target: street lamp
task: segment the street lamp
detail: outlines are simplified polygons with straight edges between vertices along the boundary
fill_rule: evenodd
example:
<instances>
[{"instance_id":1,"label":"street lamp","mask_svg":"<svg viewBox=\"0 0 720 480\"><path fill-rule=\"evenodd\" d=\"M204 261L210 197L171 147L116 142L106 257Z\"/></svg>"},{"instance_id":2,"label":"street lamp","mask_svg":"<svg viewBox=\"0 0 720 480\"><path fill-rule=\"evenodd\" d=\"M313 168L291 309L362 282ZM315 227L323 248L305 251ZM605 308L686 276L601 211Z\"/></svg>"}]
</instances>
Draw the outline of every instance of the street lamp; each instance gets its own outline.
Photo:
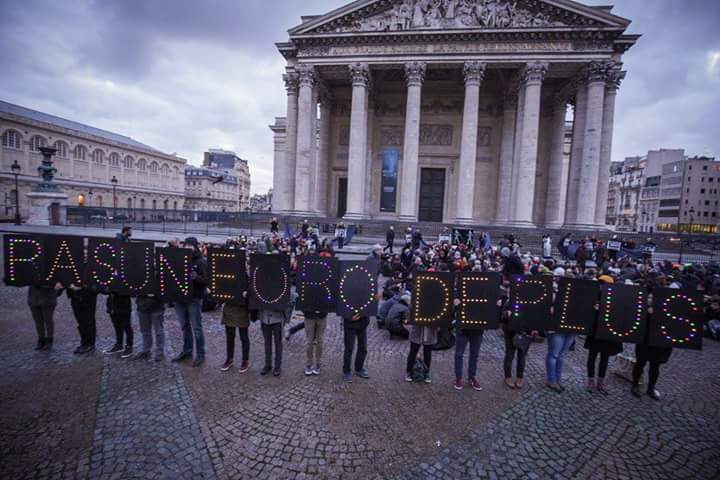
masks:
<instances>
[{"instance_id":1,"label":"street lamp","mask_svg":"<svg viewBox=\"0 0 720 480\"><path fill-rule=\"evenodd\" d=\"M21 167L16 159L11 166L12 174L14 175L15 183L15 224L20 226L21 222L21 218L19 208L19 186L18 179L21 169Z\"/></svg>"},{"instance_id":2,"label":"street lamp","mask_svg":"<svg viewBox=\"0 0 720 480\"><path fill-rule=\"evenodd\" d=\"M118 179L114 175L111 180L112 187L113 191L113 220L117 215L116 216L117 203L116 190L118 182Z\"/></svg>"}]
</instances>

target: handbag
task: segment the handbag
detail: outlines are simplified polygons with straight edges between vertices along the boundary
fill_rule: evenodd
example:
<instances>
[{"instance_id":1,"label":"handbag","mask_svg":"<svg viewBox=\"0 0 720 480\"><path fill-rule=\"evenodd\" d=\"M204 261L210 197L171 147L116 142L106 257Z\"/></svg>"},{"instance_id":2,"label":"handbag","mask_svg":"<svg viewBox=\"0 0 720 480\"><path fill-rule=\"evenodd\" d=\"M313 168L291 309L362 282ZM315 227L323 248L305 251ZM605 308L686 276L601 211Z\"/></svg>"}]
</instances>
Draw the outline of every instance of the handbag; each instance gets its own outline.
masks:
<instances>
[{"instance_id":1,"label":"handbag","mask_svg":"<svg viewBox=\"0 0 720 480\"><path fill-rule=\"evenodd\" d=\"M428 372L428 368L425 364L424 361L418 358L415 362L412 371L411 376L414 383L423 382L426 377Z\"/></svg>"},{"instance_id":2,"label":"handbag","mask_svg":"<svg viewBox=\"0 0 720 480\"><path fill-rule=\"evenodd\" d=\"M522 351L527 352L533 340L532 336L524 333L516 333L513 338L513 344L517 349Z\"/></svg>"}]
</instances>

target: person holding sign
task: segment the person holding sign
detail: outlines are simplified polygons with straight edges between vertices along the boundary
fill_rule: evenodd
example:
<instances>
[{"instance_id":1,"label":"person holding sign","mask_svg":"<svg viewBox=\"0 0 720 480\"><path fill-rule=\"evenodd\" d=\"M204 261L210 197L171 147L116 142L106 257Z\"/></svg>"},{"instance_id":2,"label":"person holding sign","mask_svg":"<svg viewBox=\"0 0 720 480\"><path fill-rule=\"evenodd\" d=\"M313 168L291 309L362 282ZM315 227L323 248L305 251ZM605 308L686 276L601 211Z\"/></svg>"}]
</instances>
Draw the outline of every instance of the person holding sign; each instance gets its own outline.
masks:
<instances>
[{"instance_id":1,"label":"person holding sign","mask_svg":"<svg viewBox=\"0 0 720 480\"><path fill-rule=\"evenodd\" d=\"M343 317L344 348L343 371L343 380L348 383L352 382L351 366L352 362L353 352L357 342L357 351L355 355L354 368L356 376L365 379L369 379L369 374L364 364L367 356L367 330L370 320L369 316L361 316L358 312L350 317Z\"/></svg>"},{"instance_id":2,"label":"person holding sign","mask_svg":"<svg viewBox=\"0 0 720 480\"><path fill-rule=\"evenodd\" d=\"M96 339L96 320L97 300L98 292L95 288L87 286L82 287L71 284L66 291L67 295L70 299L72 311L76 320L81 340L81 344L73 353L78 355L95 352Z\"/></svg>"},{"instance_id":3,"label":"person holding sign","mask_svg":"<svg viewBox=\"0 0 720 480\"><path fill-rule=\"evenodd\" d=\"M234 361L234 357L236 330L241 342L242 358L239 373L244 373L248 371L250 366L249 364L250 342L249 336L250 314L247 304L247 290L243 293L243 300L230 300L224 303L222 314L222 323L225 327L226 341L226 360L220 370L224 372L230 370Z\"/></svg>"},{"instance_id":4,"label":"person holding sign","mask_svg":"<svg viewBox=\"0 0 720 480\"><path fill-rule=\"evenodd\" d=\"M35 351L48 350L52 348L54 332L54 314L57 304L57 298L62 290L62 286L58 283L53 287L36 286L31 285L28 290L27 302L33 318L38 336L38 340Z\"/></svg>"},{"instance_id":5,"label":"person holding sign","mask_svg":"<svg viewBox=\"0 0 720 480\"><path fill-rule=\"evenodd\" d=\"M587 336L583 347L588 350L587 365L587 382L586 389L589 393L596 389L599 393L608 394L605 378L610 357L619 354L623 351L623 343L610 340L597 339L593 330L592 334ZM602 275L597 279L604 284L614 284L614 279L608 275ZM599 303L596 303L594 307L599 313ZM595 375L597 362L597 377L596 379Z\"/></svg>"}]
</instances>

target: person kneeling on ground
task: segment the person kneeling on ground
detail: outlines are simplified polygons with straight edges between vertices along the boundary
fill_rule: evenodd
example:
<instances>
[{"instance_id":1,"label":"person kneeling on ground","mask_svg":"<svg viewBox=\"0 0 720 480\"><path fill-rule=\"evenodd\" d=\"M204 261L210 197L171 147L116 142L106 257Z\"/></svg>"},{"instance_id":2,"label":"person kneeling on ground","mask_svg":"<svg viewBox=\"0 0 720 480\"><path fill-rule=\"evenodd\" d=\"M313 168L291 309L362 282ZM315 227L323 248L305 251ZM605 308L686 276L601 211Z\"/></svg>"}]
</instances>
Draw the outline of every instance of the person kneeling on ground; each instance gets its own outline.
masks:
<instances>
[{"instance_id":1,"label":"person kneeling on ground","mask_svg":"<svg viewBox=\"0 0 720 480\"><path fill-rule=\"evenodd\" d=\"M411 297L407 294L403 294L390 308L385 319L385 327L390 334L390 337L397 336L404 338L409 338L410 332L406 329L405 324L409 318L409 312Z\"/></svg>"}]
</instances>

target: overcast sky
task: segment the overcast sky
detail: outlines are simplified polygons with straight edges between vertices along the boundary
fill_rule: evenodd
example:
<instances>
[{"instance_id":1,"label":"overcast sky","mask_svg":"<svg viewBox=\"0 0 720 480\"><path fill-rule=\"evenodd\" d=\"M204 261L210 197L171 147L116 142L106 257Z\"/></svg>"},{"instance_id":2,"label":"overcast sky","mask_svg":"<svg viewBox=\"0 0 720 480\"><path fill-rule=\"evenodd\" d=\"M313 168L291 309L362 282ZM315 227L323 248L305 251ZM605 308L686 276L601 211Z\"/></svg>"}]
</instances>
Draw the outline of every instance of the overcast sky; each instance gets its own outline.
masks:
<instances>
[{"instance_id":1,"label":"overcast sky","mask_svg":"<svg viewBox=\"0 0 720 480\"><path fill-rule=\"evenodd\" d=\"M193 164L200 164L204 150L214 147L231 149L250 161L253 193L264 193L272 183L273 144L269 123L285 113L285 92L281 79L284 63L273 42L287 40L286 30L298 24L301 15L326 13L350 0L4 0L0 21L0 99L127 135L169 153L176 152ZM624 56L628 76L618 93L613 160L659 148L684 148L688 154L720 155L720 0L616 0L614 13L633 20L629 33L643 33L639 43ZM609 0L586 0L587 4L609 4Z\"/></svg>"}]
</instances>

